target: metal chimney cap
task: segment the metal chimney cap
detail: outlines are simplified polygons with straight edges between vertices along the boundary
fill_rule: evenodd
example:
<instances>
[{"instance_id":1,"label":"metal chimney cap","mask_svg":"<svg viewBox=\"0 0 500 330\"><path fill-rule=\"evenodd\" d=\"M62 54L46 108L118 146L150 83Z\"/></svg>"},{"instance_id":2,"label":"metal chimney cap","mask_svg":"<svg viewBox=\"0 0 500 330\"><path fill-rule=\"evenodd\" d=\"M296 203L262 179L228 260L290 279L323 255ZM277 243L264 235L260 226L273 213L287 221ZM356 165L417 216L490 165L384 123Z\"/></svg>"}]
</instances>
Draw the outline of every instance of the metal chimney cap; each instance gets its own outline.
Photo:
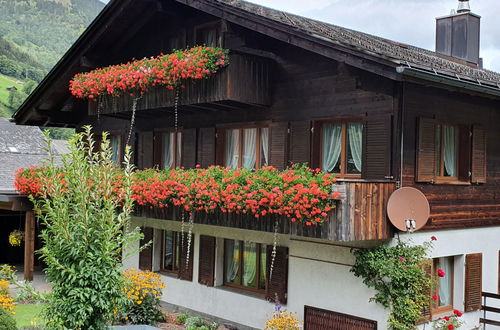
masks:
<instances>
[{"instance_id":1,"label":"metal chimney cap","mask_svg":"<svg viewBox=\"0 0 500 330\"><path fill-rule=\"evenodd\" d=\"M464 13L472 11L470 9L470 7L469 0L459 0L458 8L457 12L460 13Z\"/></svg>"}]
</instances>

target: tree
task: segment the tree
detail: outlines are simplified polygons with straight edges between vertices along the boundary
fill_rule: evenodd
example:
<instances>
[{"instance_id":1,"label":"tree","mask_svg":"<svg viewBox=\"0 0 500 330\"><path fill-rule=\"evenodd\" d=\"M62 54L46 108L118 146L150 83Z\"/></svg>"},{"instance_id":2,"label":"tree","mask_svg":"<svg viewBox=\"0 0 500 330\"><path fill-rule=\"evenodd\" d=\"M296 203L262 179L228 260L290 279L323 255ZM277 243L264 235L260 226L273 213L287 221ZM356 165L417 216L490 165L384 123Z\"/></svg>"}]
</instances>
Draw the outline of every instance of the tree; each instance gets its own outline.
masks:
<instances>
[{"instance_id":1,"label":"tree","mask_svg":"<svg viewBox=\"0 0 500 330\"><path fill-rule=\"evenodd\" d=\"M123 290L123 280L120 270L122 249L126 250L127 244L140 238L139 229L129 230L132 207L131 188L132 165L130 165L130 147L126 150L124 170L113 163L109 140L104 133L100 152L94 152L95 149L90 127L85 127L84 133L75 134L70 141L71 154L62 155L62 166L57 166L53 157L43 173L48 177L39 197L30 196L37 214L45 227L40 236L43 241L43 246L39 252L47 265L46 275L53 288L52 295L44 312L48 329L103 329L113 320L113 312L127 302ZM50 142L47 136L49 154L51 149Z\"/></svg>"}]
</instances>

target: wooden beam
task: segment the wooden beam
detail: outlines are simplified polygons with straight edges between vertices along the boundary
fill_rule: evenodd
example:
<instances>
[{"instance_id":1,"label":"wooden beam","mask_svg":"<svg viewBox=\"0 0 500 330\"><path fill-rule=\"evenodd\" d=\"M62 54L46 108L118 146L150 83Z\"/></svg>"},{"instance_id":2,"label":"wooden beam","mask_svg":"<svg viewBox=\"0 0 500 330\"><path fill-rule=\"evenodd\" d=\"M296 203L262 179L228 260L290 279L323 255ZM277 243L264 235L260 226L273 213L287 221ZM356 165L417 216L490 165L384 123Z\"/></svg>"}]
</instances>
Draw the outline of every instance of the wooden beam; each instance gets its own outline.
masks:
<instances>
[{"instance_id":1,"label":"wooden beam","mask_svg":"<svg viewBox=\"0 0 500 330\"><path fill-rule=\"evenodd\" d=\"M33 281L34 265L34 256L35 234L35 217L33 211L27 211L25 214L25 238L24 261L24 279L28 281Z\"/></svg>"}]
</instances>

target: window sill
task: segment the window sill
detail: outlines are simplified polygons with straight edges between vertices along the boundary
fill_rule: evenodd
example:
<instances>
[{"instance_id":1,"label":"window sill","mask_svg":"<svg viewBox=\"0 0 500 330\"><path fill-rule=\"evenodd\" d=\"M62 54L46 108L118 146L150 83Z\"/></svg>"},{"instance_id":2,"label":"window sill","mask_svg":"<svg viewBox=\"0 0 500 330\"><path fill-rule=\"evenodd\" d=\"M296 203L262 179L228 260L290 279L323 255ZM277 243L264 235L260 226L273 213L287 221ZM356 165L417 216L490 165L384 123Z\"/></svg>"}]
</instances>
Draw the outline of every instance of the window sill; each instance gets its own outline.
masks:
<instances>
[{"instance_id":1,"label":"window sill","mask_svg":"<svg viewBox=\"0 0 500 330\"><path fill-rule=\"evenodd\" d=\"M217 286L217 288L222 290L235 293L244 295L250 297L262 299L265 299L265 290L260 291L238 287L237 287L224 284L220 286Z\"/></svg>"},{"instance_id":2,"label":"window sill","mask_svg":"<svg viewBox=\"0 0 500 330\"><path fill-rule=\"evenodd\" d=\"M436 179L433 183L433 184L440 185L451 185L466 186L470 186L471 184L471 182L467 181L452 180L442 179Z\"/></svg>"},{"instance_id":3,"label":"window sill","mask_svg":"<svg viewBox=\"0 0 500 330\"><path fill-rule=\"evenodd\" d=\"M432 320L435 320L439 318L439 317L448 316L454 313L452 313L454 309L453 306L444 306L439 308L433 309L431 310Z\"/></svg>"},{"instance_id":4,"label":"window sill","mask_svg":"<svg viewBox=\"0 0 500 330\"><path fill-rule=\"evenodd\" d=\"M344 178L346 177L338 178L336 177L335 179L337 183L341 183L346 182L346 183L351 182L357 183L355 182L362 183L392 183L396 181L392 179L391 179L369 180L360 178Z\"/></svg>"}]
</instances>

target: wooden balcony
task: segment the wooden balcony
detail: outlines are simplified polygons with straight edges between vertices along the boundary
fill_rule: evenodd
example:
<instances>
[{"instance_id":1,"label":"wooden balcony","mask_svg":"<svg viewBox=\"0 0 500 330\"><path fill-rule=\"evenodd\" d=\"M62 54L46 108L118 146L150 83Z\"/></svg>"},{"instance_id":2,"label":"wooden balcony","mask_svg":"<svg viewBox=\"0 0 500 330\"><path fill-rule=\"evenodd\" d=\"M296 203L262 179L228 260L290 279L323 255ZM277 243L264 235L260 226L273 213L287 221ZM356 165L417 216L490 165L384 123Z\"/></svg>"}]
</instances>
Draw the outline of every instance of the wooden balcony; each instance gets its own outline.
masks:
<instances>
[{"instance_id":1,"label":"wooden balcony","mask_svg":"<svg viewBox=\"0 0 500 330\"><path fill-rule=\"evenodd\" d=\"M391 239L393 230L387 218L386 211L387 202L390 195L396 188L395 183L387 183L347 182L336 185L334 189L342 193L342 198L339 202L337 208L331 212L327 222L319 226L307 226L291 222L283 217L278 220L278 233L288 235L322 239L339 242L349 242L371 240ZM273 232L276 218L269 216L256 219L247 215L225 214L215 214L197 213L194 217L194 223L268 232ZM136 209L136 216L141 217L180 221L182 220L178 209L164 209L156 208L152 209L145 207Z\"/></svg>"},{"instance_id":2,"label":"wooden balcony","mask_svg":"<svg viewBox=\"0 0 500 330\"><path fill-rule=\"evenodd\" d=\"M191 106L199 109L203 106L207 107L236 108L240 105L253 105L266 106L270 104L270 64L268 60L248 55L230 54L230 64L208 79L198 80L190 80L186 82L185 88L181 89L179 102L179 106ZM99 102L89 102L88 109L89 115L106 114L112 114L131 111L134 97L129 95L123 95L119 97L104 96ZM144 94L137 102L137 110L142 111L151 109L172 108L175 103L175 92L162 87L157 87Z\"/></svg>"}]
</instances>

